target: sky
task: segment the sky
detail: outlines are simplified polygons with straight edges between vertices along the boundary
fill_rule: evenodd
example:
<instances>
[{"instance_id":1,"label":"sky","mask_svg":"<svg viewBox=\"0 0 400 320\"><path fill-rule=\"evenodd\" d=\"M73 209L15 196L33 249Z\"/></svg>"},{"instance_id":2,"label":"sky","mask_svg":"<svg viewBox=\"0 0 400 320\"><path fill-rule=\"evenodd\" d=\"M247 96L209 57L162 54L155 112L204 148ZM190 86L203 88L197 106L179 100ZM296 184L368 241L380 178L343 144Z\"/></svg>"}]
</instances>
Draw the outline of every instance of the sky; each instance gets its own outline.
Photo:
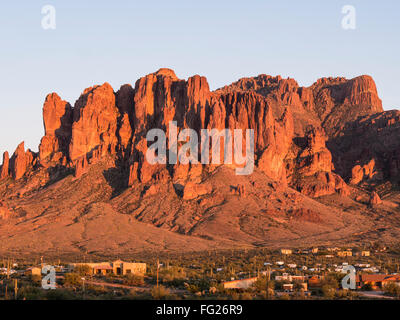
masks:
<instances>
[{"instance_id":1,"label":"sky","mask_svg":"<svg viewBox=\"0 0 400 320\"><path fill-rule=\"evenodd\" d=\"M116 92L122 84L134 84L137 79L162 67L173 68L179 78L185 79L195 74L206 76L211 88L215 89L231 83L242 77L264 74L295 78L301 86L309 86L319 78L330 76L343 76L349 78L368 73L375 79L385 110L400 108L399 78L400 72L399 56L400 48L400 0L347 0L341 1L299 0L228 0L198 1L182 0L122 1L30 0L10 1L2 0L0 6L0 152L7 150L12 153L20 142L25 141L25 146L36 152L43 133L42 106L47 93L55 92L73 105L85 88L108 81ZM351 4L356 10L355 29L342 29L342 7ZM43 29L42 7L51 4L55 9L56 29Z\"/></svg>"}]
</instances>

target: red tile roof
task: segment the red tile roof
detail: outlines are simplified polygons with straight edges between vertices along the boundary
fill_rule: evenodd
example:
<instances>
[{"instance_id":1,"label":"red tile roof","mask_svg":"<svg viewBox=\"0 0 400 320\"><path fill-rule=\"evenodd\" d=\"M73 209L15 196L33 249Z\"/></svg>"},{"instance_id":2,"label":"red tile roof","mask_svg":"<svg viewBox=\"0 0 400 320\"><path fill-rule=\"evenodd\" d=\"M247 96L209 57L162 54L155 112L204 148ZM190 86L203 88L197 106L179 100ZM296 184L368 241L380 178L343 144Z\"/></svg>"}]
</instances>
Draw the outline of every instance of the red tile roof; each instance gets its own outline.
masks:
<instances>
[{"instance_id":1,"label":"red tile roof","mask_svg":"<svg viewBox=\"0 0 400 320\"><path fill-rule=\"evenodd\" d=\"M377 274L361 274L356 278L361 282L373 282L392 281L400 281L400 275L395 275Z\"/></svg>"}]
</instances>

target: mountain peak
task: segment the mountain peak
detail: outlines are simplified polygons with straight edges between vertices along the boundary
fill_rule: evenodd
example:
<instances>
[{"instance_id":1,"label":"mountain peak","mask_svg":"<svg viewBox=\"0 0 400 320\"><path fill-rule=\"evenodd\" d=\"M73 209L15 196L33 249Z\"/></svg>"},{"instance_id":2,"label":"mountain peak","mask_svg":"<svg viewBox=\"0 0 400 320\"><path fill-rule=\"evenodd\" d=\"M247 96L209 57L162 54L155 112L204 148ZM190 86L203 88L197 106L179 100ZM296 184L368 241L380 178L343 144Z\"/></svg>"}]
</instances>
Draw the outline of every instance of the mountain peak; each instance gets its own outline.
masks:
<instances>
[{"instance_id":1,"label":"mountain peak","mask_svg":"<svg viewBox=\"0 0 400 320\"><path fill-rule=\"evenodd\" d=\"M154 75L159 76L163 76L170 77L174 79L178 79L174 71L174 70L167 68L160 68L159 70L154 73Z\"/></svg>"}]
</instances>

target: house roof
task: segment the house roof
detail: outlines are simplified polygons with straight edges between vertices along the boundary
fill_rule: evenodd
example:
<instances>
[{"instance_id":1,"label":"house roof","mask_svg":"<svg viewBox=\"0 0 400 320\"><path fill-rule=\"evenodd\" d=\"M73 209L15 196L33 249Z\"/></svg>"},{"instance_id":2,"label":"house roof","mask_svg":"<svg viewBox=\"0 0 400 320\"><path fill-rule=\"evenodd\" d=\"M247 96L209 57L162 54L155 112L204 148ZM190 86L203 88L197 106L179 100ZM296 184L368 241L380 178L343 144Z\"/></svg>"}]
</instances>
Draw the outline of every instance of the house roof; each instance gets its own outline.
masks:
<instances>
[{"instance_id":1,"label":"house roof","mask_svg":"<svg viewBox=\"0 0 400 320\"><path fill-rule=\"evenodd\" d=\"M359 275L358 276L358 280L361 282L373 282L392 281L400 281L400 277L399 275L395 275L377 274L361 274Z\"/></svg>"},{"instance_id":2,"label":"house roof","mask_svg":"<svg viewBox=\"0 0 400 320\"><path fill-rule=\"evenodd\" d=\"M228 281L224 282L224 284L227 283L237 283L247 281L251 281L249 280L254 281L252 280L256 281L258 278L256 277L252 277L254 278L248 278L236 280Z\"/></svg>"},{"instance_id":3,"label":"house roof","mask_svg":"<svg viewBox=\"0 0 400 320\"><path fill-rule=\"evenodd\" d=\"M39 267L29 267L29 268L25 270L27 272L35 270L40 270L41 272L41 268ZM5 267L4 269L6 269Z\"/></svg>"},{"instance_id":4,"label":"house roof","mask_svg":"<svg viewBox=\"0 0 400 320\"><path fill-rule=\"evenodd\" d=\"M111 266L107 265L98 265L100 266L95 266L94 269L99 270L112 270L113 268Z\"/></svg>"}]
</instances>

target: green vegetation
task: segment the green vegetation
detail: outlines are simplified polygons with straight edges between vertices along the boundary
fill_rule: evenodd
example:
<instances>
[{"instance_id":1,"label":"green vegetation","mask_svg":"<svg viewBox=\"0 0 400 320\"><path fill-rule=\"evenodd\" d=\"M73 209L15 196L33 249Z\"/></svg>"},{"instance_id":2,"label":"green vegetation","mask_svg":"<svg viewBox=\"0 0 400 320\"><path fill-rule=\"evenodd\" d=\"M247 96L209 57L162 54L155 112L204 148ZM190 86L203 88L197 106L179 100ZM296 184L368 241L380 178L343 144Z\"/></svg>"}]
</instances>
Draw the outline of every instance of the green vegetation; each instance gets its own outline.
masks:
<instances>
[{"instance_id":1,"label":"green vegetation","mask_svg":"<svg viewBox=\"0 0 400 320\"><path fill-rule=\"evenodd\" d=\"M124 277L123 282L123 284L131 286L142 286L145 284L144 277L139 275L129 274L128 274Z\"/></svg>"},{"instance_id":2,"label":"green vegetation","mask_svg":"<svg viewBox=\"0 0 400 320\"><path fill-rule=\"evenodd\" d=\"M309 251L284 255L278 250L270 250L266 248L216 251L212 250L179 255L158 255L154 253L136 259L147 263L147 271L145 275L128 274L124 275L117 275L109 273L105 275L93 275L87 265L79 265L72 271L65 273L61 263L57 263L57 290L44 290L41 286L41 276L24 274L28 267L35 266L37 262L20 262L13 268L22 272L0 275L0 299L43 300L72 299L212 299L222 300L305 299L367 299L356 291L341 289L341 281L344 274L334 270L344 262L350 265L363 264L374 266L386 273L395 273L399 271L399 251L397 247L383 252L378 245L375 252L373 247L367 249L374 253L369 257L360 256L339 257L333 252L323 249L313 253ZM229 289L223 287L226 281L257 277L256 281L249 285L247 289ZM400 286L393 283L385 286L384 293L394 297L400 297ZM308 285L307 278L313 276L318 280L316 285ZM372 290L372 286L367 284L361 290ZM6 268L11 262L7 259L2 262ZM361 252L364 248L353 248L353 252ZM282 266L277 265L278 261L284 262ZM290 281L286 275L294 276ZM14 288L17 279L17 290ZM160 264L157 269L157 260Z\"/></svg>"},{"instance_id":3,"label":"green vegetation","mask_svg":"<svg viewBox=\"0 0 400 320\"><path fill-rule=\"evenodd\" d=\"M91 275L91 268L87 265L79 265L77 266L76 266L74 271L79 274L79 276L83 277Z\"/></svg>"},{"instance_id":4,"label":"green vegetation","mask_svg":"<svg viewBox=\"0 0 400 320\"><path fill-rule=\"evenodd\" d=\"M394 283L390 283L386 285L385 284L384 291L387 295L393 296L399 298L400 296L400 288L399 284Z\"/></svg>"},{"instance_id":5,"label":"green vegetation","mask_svg":"<svg viewBox=\"0 0 400 320\"><path fill-rule=\"evenodd\" d=\"M165 300L171 297L171 295L170 291L166 288L162 286L158 286L160 287L153 287L151 291L151 295L153 299L158 300Z\"/></svg>"},{"instance_id":6,"label":"green vegetation","mask_svg":"<svg viewBox=\"0 0 400 320\"><path fill-rule=\"evenodd\" d=\"M67 273L66 275L65 273L64 284L65 286L72 287L78 287L82 285L83 283L82 277L77 273Z\"/></svg>"}]
</instances>

